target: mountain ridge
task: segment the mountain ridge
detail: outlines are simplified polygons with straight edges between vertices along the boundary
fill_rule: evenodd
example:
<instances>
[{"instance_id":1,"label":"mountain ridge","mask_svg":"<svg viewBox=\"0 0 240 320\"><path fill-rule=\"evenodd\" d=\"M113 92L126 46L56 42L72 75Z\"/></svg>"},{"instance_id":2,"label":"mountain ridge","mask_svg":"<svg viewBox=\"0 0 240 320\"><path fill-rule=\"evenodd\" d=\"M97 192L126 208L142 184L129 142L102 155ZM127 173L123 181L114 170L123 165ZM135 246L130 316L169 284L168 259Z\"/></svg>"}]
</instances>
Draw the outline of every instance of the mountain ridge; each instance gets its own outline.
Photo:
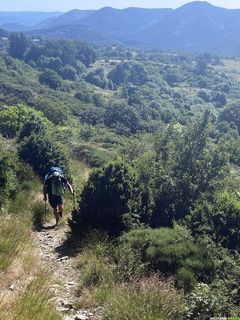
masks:
<instances>
[{"instance_id":1,"label":"mountain ridge","mask_svg":"<svg viewBox=\"0 0 240 320\"><path fill-rule=\"evenodd\" d=\"M240 9L227 9L213 5L205 1L194 1L183 5L175 9L166 8L160 9L149 9L133 7L122 9L115 9L111 7L104 7L98 10L83 10L75 9L59 15L50 17L31 28L30 32L26 27L24 32L36 35L48 37L67 38L88 41L98 44L103 42L106 43L120 43L124 45L175 51L207 51L219 54L240 54L240 48L238 38L240 31Z\"/></svg>"}]
</instances>

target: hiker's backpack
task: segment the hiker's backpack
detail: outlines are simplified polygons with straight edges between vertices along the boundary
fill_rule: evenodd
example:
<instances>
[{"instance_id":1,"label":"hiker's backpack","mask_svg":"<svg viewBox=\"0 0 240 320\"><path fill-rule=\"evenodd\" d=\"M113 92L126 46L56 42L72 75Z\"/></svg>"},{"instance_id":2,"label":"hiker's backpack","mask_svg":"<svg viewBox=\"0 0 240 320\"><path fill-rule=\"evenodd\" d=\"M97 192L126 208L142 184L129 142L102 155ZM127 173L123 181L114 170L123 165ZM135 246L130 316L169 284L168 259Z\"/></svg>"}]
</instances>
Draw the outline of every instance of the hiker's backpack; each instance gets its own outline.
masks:
<instances>
[{"instance_id":1,"label":"hiker's backpack","mask_svg":"<svg viewBox=\"0 0 240 320\"><path fill-rule=\"evenodd\" d=\"M61 177L65 177L64 176L63 170L59 167L51 167L48 171L46 175L45 176L44 181L45 181L50 177L52 176L54 172L58 172Z\"/></svg>"},{"instance_id":2,"label":"hiker's backpack","mask_svg":"<svg viewBox=\"0 0 240 320\"><path fill-rule=\"evenodd\" d=\"M63 196L65 192L65 186L63 181L61 180L64 178L63 171L61 168L57 167L51 167L45 177L45 181L47 181L49 179L51 182L51 194L54 195L59 196ZM57 172L60 174L57 176L55 176L54 173Z\"/></svg>"}]
</instances>

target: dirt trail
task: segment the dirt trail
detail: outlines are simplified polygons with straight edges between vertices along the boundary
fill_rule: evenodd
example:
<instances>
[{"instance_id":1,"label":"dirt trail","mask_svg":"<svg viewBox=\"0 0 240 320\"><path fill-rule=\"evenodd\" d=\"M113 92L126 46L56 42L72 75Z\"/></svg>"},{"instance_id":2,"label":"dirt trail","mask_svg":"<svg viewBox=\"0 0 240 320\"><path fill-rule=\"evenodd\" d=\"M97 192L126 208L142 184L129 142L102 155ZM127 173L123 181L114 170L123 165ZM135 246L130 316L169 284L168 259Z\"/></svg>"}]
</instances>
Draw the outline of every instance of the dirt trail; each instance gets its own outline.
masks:
<instances>
[{"instance_id":1,"label":"dirt trail","mask_svg":"<svg viewBox=\"0 0 240 320\"><path fill-rule=\"evenodd\" d=\"M55 228L51 228L51 224L47 224L41 231L35 231L33 234L33 238L35 243L39 249L42 262L46 265L48 269L53 271L56 278L56 283L54 286L54 290L56 298L55 302L56 310L62 314L64 320L100 320L101 309L99 308L88 310L78 309L76 308L78 285L78 275L74 266L75 262L75 258L72 254L72 246L70 242L66 241L67 238L68 226L59 226Z\"/></svg>"}]
</instances>

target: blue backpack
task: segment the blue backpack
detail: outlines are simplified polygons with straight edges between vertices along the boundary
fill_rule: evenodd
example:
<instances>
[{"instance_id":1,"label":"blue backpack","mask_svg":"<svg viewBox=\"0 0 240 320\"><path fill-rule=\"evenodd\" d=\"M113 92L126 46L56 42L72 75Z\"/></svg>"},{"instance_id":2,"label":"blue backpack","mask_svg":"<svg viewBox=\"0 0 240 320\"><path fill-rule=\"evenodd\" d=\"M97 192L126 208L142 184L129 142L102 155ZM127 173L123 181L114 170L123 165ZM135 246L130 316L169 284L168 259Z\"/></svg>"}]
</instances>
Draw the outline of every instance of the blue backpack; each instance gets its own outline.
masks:
<instances>
[{"instance_id":1,"label":"blue backpack","mask_svg":"<svg viewBox=\"0 0 240 320\"><path fill-rule=\"evenodd\" d=\"M51 167L48 172L45 176L45 182L49 179L51 179L51 191L52 195L63 196L65 191L65 186L63 182L62 183L62 179L64 176L63 171L61 168L57 167ZM59 174L59 176L54 176L54 172L58 172Z\"/></svg>"},{"instance_id":2,"label":"blue backpack","mask_svg":"<svg viewBox=\"0 0 240 320\"><path fill-rule=\"evenodd\" d=\"M62 169L59 167L51 167L48 171L46 175L45 176L44 181L46 181L49 177L53 175L54 172L58 172L61 177L64 177L64 173Z\"/></svg>"}]
</instances>

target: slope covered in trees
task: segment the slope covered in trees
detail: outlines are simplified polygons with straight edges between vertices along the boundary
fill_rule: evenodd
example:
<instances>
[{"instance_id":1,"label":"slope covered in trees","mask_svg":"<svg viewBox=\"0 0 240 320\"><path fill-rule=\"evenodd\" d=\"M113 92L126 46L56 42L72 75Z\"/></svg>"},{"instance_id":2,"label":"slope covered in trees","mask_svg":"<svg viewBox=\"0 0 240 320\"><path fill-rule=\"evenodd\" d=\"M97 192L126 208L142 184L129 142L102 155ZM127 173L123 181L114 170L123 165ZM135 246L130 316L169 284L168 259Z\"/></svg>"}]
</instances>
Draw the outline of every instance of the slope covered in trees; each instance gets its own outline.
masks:
<instances>
[{"instance_id":1,"label":"slope covered in trees","mask_svg":"<svg viewBox=\"0 0 240 320\"><path fill-rule=\"evenodd\" d=\"M239 59L225 59L207 54L189 55L151 51L132 51L119 46L93 47L89 44L66 40L41 40L35 42L21 34L13 34L8 44L1 47L0 116L0 208L2 217L11 212L20 217L23 213L18 210L24 199L30 199L33 181L42 180L48 167L55 164L63 167L67 177L73 181L77 194L77 206L68 216L72 239L77 240L79 284L78 306L104 306L102 319L126 319L126 311L134 320L144 315L146 319L205 319L222 316L239 316L239 261L240 233L239 167L240 163L239 124L239 78L240 66ZM82 162L91 167L87 183L79 168ZM177 302L173 306L169 297ZM40 203L40 213L45 211ZM4 242L0 240L0 250Z\"/></svg>"}]
</instances>

